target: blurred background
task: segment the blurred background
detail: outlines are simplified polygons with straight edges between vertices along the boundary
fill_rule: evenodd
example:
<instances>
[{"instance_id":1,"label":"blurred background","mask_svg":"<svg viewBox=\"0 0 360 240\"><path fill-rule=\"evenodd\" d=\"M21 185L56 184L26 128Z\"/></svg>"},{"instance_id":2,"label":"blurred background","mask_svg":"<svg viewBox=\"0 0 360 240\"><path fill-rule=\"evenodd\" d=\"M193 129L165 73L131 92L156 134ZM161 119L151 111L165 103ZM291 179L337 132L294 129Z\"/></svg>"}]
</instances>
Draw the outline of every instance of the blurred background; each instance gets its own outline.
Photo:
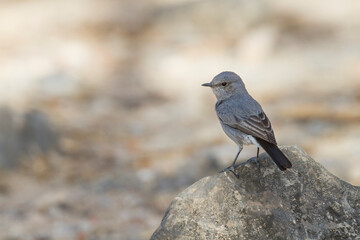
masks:
<instances>
[{"instance_id":1,"label":"blurred background","mask_svg":"<svg viewBox=\"0 0 360 240\"><path fill-rule=\"evenodd\" d=\"M90 240L101 239L148 239L160 223L162 217L171 201L179 192L202 177L215 174L232 162L238 148L223 133L214 111L215 98L210 90L199 86L224 70L236 71L244 80L248 90L261 104L272 122L279 145L297 145L337 176L355 185L360 185L360 2L355 0L336 1L234 0L140 0L136 1L54 0L2 0L0 7L0 239L9 240L25 239L38 240L67 239ZM256 154L256 147L246 147L239 158L243 161Z\"/></svg>"}]
</instances>

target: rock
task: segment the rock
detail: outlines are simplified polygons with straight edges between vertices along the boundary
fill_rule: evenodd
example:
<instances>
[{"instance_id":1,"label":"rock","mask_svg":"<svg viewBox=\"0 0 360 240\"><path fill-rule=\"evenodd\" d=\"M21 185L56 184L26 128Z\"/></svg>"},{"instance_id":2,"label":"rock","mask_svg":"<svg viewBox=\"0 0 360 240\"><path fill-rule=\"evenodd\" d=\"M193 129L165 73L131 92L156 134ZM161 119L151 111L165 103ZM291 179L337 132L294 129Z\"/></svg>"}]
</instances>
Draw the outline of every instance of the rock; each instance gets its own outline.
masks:
<instances>
[{"instance_id":1,"label":"rock","mask_svg":"<svg viewBox=\"0 0 360 240\"><path fill-rule=\"evenodd\" d=\"M259 156L260 166L251 161L238 167L240 176L238 180L231 172L221 173L203 178L186 189L174 199L167 210L159 228L152 235L151 240L164 239L316 239L356 239L360 234L360 187L350 185L330 173L299 148L295 147L286 147L281 148L293 163L293 168L284 172L280 171L265 153Z\"/></svg>"}]
</instances>

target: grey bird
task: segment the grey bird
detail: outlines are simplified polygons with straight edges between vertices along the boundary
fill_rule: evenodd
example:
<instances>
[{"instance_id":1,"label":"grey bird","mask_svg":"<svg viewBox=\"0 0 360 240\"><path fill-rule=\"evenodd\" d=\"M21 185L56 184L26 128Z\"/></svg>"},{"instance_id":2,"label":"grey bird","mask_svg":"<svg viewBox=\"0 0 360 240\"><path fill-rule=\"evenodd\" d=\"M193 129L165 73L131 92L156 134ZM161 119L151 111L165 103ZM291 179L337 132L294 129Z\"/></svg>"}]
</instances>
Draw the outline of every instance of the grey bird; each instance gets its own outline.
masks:
<instances>
[{"instance_id":1,"label":"grey bird","mask_svg":"<svg viewBox=\"0 0 360 240\"><path fill-rule=\"evenodd\" d=\"M211 88L217 99L215 110L223 129L227 136L231 139L238 145L239 149L231 166L224 170L231 170L237 177L235 165L238 157L243 148L243 145L255 144L257 147L257 160L259 152L259 148L262 147L268 154L278 167L282 171L292 167L291 163L278 147L272 127L270 122L259 103L249 95L241 78L234 72L225 71L215 76L211 82L203 84L201 85Z\"/></svg>"}]
</instances>

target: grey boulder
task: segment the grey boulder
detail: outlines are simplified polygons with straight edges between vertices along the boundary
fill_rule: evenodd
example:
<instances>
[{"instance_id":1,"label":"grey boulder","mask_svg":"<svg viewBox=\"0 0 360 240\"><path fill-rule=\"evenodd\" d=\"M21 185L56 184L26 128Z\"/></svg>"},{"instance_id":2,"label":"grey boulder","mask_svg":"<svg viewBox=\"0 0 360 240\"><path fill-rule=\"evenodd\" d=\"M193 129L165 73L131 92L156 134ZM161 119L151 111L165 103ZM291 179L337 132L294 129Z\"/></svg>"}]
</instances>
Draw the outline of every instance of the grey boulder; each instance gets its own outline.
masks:
<instances>
[{"instance_id":1,"label":"grey boulder","mask_svg":"<svg viewBox=\"0 0 360 240\"><path fill-rule=\"evenodd\" d=\"M259 158L260 165L251 160L238 167L239 175L239 180L230 172L220 173L216 175L203 178L186 189L175 198L168 208L159 227L152 235L151 240L176 239L323 239L360 239L360 188L345 182L330 173L300 149L296 147L282 147L282 151L288 156L294 167L284 172L280 171L266 154L261 154Z\"/></svg>"}]
</instances>

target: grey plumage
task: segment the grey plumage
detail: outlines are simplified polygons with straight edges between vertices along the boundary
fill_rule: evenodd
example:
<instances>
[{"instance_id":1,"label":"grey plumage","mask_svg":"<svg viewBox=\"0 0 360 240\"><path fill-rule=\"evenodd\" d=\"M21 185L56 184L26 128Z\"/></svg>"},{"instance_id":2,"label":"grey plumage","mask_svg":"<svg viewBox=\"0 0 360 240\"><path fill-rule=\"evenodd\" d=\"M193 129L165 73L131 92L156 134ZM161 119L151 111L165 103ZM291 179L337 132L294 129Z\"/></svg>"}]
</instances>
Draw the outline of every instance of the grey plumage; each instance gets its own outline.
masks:
<instances>
[{"instance_id":1,"label":"grey plumage","mask_svg":"<svg viewBox=\"0 0 360 240\"><path fill-rule=\"evenodd\" d=\"M271 157L281 170L284 170L291 167L291 163L282 152L278 149L274 133L270 122L259 103L250 96L241 78L236 74L232 72L222 72L213 78L213 80L209 83L203 84L203 86L211 87L218 101L215 106L216 112L222 127L227 136L235 142L240 147L232 165L233 171L238 156L242 149L243 145L254 144L258 147L262 147Z\"/></svg>"}]
</instances>

